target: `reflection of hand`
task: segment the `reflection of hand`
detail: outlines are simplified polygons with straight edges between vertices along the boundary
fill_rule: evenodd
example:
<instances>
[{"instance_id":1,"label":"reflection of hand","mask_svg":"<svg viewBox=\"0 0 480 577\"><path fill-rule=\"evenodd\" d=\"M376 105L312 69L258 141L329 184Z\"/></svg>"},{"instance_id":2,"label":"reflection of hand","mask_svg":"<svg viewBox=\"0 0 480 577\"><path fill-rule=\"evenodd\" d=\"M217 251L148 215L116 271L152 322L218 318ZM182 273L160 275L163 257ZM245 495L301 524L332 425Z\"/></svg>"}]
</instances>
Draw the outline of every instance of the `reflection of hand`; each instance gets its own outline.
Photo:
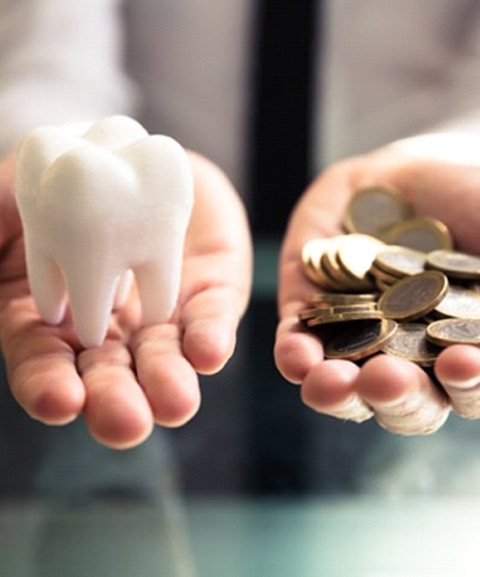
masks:
<instances>
[{"instance_id":1,"label":"reflection of hand","mask_svg":"<svg viewBox=\"0 0 480 577\"><path fill-rule=\"evenodd\" d=\"M361 157L353 158L335 165L314 181L299 202L292 216L282 249L279 296L280 318L275 349L277 367L290 382L302 384L301 393L304 402L317 411L341 418L362 421L374 414L378 422L390 431L402 434L425 434L438 429L444 422L451 407L460 415L467 418L480 418L480 350L472 346L455 345L444 350L436 361L434 371L444 390L434 385L423 370L413 363L380 354L366 362L361 368L352 362L341 360L324 360L321 342L316 337L301 330L297 318L298 311L305 306L305 296L312 292L312 286L303 274L301 262L301 248L310 238L340 234L346 206L354 190L364 185L391 184L401 189L417 215L430 215L443 221L450 228L459 250L480 254L480 239L478 232L480 225L480 168L450 164L408 156L391 147Z\"/></svg>"},{"instance_id":2,"label":"reflection of hand","mask_svg":"<svg viewBox=\"0 0 480 577\"><path fill-rule=\"evenodd\" d=\"M200 398L197 373L210 374L220 370L232 354L235 344L237 325L248 301L251 277L251 246L244 210L229 182L215 166L199 155L191 154L195 183L195 206L187 235L180 298L171 323L141 328L139 300L133 290L125 307L113 314L106 342L99 348L81 350L69 319L58 326L48 326L41 322L28 288L25 269L21 227L12 193L13 159L6 161L0 167L0 337L12 394L29 415L47 424L58 425L70 422L82 412L93 436L103 443L115 448L125 448L141 443L150 433L154 422L167 426L179 426L194 415L199 406Z\"/></svg>"}]
</instances>

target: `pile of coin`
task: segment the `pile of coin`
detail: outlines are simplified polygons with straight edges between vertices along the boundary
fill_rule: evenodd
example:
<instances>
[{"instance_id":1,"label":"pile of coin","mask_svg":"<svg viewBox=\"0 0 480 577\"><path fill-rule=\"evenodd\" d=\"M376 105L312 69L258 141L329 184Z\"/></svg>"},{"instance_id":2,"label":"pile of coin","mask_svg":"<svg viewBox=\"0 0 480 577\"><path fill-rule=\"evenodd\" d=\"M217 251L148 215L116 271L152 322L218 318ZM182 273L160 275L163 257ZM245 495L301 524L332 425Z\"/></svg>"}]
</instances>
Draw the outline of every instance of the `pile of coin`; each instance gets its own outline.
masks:
<instances>
[{"instance_id":1,"label":"pile of coin","mask_svg":"<svg viewBox=\"0 0 480 577\"><path fill-rule=\"evenodd\" d=\"M354 196L347 210L346 225L347 234L325 239L313 239L304 246L302 254L304 269L308 278L324 290L308 298L308 306L300 314L300 321L323 340L326 357L359 360L381 351L387 354L404 358L426 367L431 366L443 348L456 343L480 345L480 257L454 251L452 236L444 224L434 218L413 218L410 207L399 192L389 187L374 186L360 190Z\"/></svg>"}]
</instances>

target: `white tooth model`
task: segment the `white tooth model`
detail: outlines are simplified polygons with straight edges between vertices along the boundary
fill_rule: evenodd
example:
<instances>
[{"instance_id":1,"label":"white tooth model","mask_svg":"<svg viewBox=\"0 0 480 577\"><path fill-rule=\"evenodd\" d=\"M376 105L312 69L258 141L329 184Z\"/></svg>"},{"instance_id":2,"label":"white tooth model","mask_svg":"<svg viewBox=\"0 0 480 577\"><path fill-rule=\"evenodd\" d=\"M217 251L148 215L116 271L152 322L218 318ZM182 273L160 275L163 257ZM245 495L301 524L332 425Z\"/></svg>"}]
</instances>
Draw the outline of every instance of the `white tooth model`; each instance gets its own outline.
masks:
<instances>
[{"instance_id":1,"label":"white tooth model","mask_svg":"<svg viewBox=\"0 0 480 577\"><path fill-rule=\"evenodd\" d=\"M123 116L111 116L88 125L67 125L39 127L24 138L18 150L15 189L24 231L27 269L31 291L43 320L51 324L59 324L64 317L67 293L77 336L84 347L98 346L104 341L112 308L123 304L128 294L133 271L138 287L144 326L169 321L177 301L181 275L184 240L193 205L193 185L190 165L184 149L170 137L149 134L133 119Z\"/></svg>"}]
</instances>

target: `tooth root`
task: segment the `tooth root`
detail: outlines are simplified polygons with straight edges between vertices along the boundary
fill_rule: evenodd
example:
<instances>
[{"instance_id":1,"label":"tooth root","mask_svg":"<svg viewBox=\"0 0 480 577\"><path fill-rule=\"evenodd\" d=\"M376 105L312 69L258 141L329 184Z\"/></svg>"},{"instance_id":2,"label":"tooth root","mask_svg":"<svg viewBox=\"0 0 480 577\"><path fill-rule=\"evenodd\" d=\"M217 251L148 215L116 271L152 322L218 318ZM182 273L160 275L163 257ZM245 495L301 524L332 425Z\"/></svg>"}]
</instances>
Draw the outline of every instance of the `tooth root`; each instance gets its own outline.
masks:
<instances>
[{"instance_id":1,"label":"tooth root","mask_svg":"<svg viewBox=\"0 0 480 577\"><path fill-rule=\"evenodd\" d=\"M133 281L133 271L129 269L120 277L116 290L113 307L114 310L117 310L123 307L126 302L132 287Z\"/></svg>"},{"instance_id":2,"label":"tooth root","mask_svg":"<svg viewBox=\"0 0 480 577\"><path fill-rule=\"evenodd\" d=\"M27 242L26 252L28 275L30 288L38 309L43 319L50 324L57 324L62 321L65 313L66 303L66 296L64 279L60 269L53 259L47 256L43 252L33 249Z\"/></svg>"},{"instance_id":3,"label":"tooth root","mask_svg":"<svg viewBox=\"0 0 480 577\"><path fill-rule=\"evenodd\" d=\"M179 290L181 273L182 252L183 246L173 250L164 249L163 255L134 269L135 278L137 283L142 308L143 322L145 326L169 321L175 308Z\"/></svg>"},{"instance_id":4,"label":"tooth root","mask_svg":"<svg viewBox=\"0 0 480 577\"><path fill-rule=\"evenodd\" d=\"M119 275L104 274L100 276L93 266L84 270L78 267L74 269L69 267L64 269L71 311L76 332L80 342L85 348L100 346L104 340L107 333L110 316L113 306L116 287Z\"/></svg>"}]
</instances>

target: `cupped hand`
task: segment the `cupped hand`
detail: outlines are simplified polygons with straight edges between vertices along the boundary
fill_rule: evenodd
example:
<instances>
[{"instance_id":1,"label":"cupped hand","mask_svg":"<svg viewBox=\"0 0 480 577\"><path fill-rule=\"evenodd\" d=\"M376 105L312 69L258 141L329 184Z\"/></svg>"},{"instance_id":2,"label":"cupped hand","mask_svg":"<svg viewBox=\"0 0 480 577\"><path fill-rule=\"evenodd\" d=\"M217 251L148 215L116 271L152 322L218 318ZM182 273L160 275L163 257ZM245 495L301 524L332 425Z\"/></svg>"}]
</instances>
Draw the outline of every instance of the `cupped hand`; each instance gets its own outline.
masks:
<instances>
[{"instance_id":1,"label":"cupped hand","mask_svg":"<svg viewBox=\"0 0 480 577\"><path fill-rule=\"evenodd\" d=\"M98 441L113 448L128 448L139 444L148 437L155 423L169 427L182 425L197 412L200 402L198 374L212 374L222 369L234 351L237 327L249 299L252 263L250 237L244 209L230 182L218 168L200 155L190 153L195 185L195 204L186 239L180 296L177 308L171 322L142 328L140 304L134 288L124 308L112 314L106 342L101 347L84 350L79 344L69 316L59 326L49 326L41 321L29 291L26 275L21 225L13 195L14 158L9 158L0 165L0 341L6 364L9 385L16 400L32 418L51 425L62 425L70 422L82 414L91 433Z\"/></svg>"},{"instance_id":2,"label":"cupped hand","mask_svg":"<svg viewBox=\"0 0 480 577\"><path fill-rule=\"evenodd\" d=\"M392 185L401 190L417 216L433 216L444 222L452 233L458 250L480 254L480 167L466 161L462 165L462 157L456 144L465 142L444 136L428 141L418 140L389 146L368 155L352 158L332 166L315 180L300 200L292 215L282 248L280 268L279 303L280 320L276 336L275 357L277 367L287 380L301 385L301 395L304 402L316 411L343 419L361 422L373 416L385 428L395 433L407 435L432 433L442 426L451 410L466 418L473 419L480 418L480 349L472 346L453 345L441 352L434 366L434 373L441 386L436 385L423 369L408 361L381 354L374 356L359 367L355 363L344 360L325 360L321 340L303 330L298 321L298 312L305 307L306 298L314 288L302 270L301 249L309 239L341 234L346 207L355 190L364 186L376 184ZM448 149L453 146L455 162L448 162Z\"/></svg>"}]
</instances>

